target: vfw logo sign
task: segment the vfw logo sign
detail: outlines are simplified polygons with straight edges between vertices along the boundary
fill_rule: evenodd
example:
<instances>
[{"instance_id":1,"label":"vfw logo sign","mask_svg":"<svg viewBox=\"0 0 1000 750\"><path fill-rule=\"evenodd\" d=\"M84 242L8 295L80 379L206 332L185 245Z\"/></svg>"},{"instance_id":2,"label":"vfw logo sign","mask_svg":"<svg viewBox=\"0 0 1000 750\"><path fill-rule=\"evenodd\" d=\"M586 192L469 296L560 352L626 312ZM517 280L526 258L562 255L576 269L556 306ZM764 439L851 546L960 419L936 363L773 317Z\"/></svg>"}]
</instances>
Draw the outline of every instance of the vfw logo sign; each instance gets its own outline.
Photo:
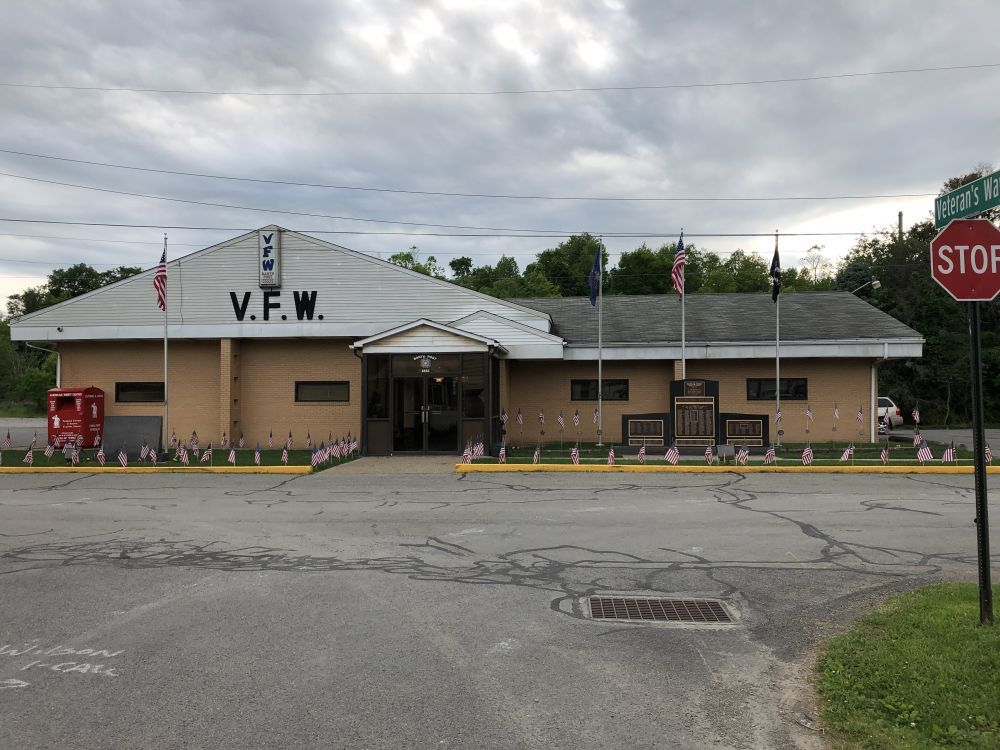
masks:
<instances>
[{"instance_id":1,"label":"vfw logo sign","mask_svg":"<svg viewBox=\"0 0 1000 750\"><path fill-rule=\"evenodd\" d=\"M264 288L273 288L280 287L280 231L276 230L258 230L259 257L258 261L259 277L259 287Z\"/></svg>"}]
</instances>

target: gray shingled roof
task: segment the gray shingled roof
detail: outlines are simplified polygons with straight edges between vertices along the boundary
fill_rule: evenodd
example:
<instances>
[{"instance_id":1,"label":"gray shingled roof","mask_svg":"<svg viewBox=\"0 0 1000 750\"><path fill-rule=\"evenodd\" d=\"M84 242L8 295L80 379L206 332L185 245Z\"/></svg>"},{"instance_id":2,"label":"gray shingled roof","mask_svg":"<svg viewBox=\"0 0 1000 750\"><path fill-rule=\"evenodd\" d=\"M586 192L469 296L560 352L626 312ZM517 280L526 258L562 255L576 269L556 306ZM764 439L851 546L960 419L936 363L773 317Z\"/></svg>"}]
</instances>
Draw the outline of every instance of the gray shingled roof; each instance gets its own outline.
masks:
<instances>
[{"instance_id":1,"label":"gray shingled roof","mask_svg":"<svg viewBox=\"0 0 1000 750\"><path fill-rule=\"evenodd\" d=\"M781 340L788 341L922 339L921 334L848 292L804 292L781 294ZM775 337L775 306L769 294L690 294L686 302L686 338L689 343L712 342L770 342ZM677 295L604 296L603 344L671 344L680 342L681 308ZM521 298L508 301L551 315L554 333L564 338L570 346L597 346L599 316L587 297L557 298Z\"/></svg>"}]
</instances>

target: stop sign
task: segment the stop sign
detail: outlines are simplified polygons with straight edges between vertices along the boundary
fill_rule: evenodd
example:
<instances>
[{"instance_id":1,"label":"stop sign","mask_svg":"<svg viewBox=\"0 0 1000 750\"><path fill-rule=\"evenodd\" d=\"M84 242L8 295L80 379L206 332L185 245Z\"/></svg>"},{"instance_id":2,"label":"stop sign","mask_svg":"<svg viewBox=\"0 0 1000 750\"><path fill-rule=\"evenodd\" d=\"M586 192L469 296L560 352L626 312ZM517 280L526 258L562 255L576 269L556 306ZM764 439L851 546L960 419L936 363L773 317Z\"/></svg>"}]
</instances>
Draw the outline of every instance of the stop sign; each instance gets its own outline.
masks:
<instances>
[{"instance_id":1,"label":"stop sign","mask_svg":"<svg viewBox=\"0 0 1000 750\"><path fill-rule=\"evenodd\" d=\"M957 301L992 301L1000 292L1000 231L988 220L982 219L954 220L931 241L931 277Z\"/></svg>"}]
</instances>

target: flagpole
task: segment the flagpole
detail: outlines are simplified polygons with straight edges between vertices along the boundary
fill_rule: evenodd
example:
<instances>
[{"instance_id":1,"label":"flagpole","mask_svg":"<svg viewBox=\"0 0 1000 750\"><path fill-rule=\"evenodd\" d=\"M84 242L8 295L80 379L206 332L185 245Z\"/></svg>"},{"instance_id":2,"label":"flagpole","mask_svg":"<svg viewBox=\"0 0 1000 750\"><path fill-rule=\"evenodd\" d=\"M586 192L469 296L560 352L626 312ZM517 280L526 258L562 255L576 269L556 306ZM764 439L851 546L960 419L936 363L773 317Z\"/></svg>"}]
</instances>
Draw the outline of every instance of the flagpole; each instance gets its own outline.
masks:
<instances>
[{"instance_id":1,"label":"flagpole","mask_svg":"<svg viewBox=\"0 0 1000 750\"><path fill-rule=\"evenodd\" d=\"M598 254L599 258L598 301L599 332L598 339L598 404L597 447L603 446L602 438L603 432L602 383L602 359L603 313L603 241L599 237L599 245Z\"/></svg>"},{"instance_id":2,"label":"flagpole","mask_svg":"<svg viewBox=\"0 0 1000 750\"><path fill-rule=\"evenodd\" d=\"M780 290L775 300L776 318L776 390L776 413L780 414L780 324ZM777 446L781 448L781 422L776 422ZM778 249L778 229L775 232L775 257L777 257Z\"/></svg>"},{"instance_id":3,"label":"flagpole","mask_svg":"<svg viewBox=\"0 0 1000 750\"><path fill-rule=\"evenodd\" d=\"M682 380L686 380L686 328L685 313L686 291L686 276L682 276L681 301L682 323L682 374ZM683 227L680 235L683 242Z\"/></svg>"},{"instance_id":4,"label":"flagpole","mask_svg":"<svg viewBox=\"0 0 1000 750\"><path fill-rule=\"evenodd\" d=\"M164 357L164 388L163 407L164 413L163 436L163 444L165 451L168 444L169 436L168 377L168 290L167 278L165 279L163 295L164 299L164 316L163 320L164 332L164 347L163 351ZM164 232L164 265L166 270L167 234Z\"/></svg>"}]
</instances>

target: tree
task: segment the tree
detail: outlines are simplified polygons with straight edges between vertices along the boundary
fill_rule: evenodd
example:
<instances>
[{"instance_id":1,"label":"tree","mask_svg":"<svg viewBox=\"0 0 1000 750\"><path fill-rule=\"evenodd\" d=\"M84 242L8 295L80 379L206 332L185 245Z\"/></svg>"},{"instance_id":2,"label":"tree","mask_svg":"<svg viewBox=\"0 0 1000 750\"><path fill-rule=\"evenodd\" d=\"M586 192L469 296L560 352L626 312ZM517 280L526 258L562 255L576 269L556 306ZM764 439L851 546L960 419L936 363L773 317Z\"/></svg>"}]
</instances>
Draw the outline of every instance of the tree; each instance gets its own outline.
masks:
<instances>
[{"instance_id":1,"label":"tree","mask_svg":"<svg viewBox=\"0 0 1000 750\"><path fill-rule=\"evenodd\" d=\"M449 262L449 267L451 268L453 275L456 280L460 280L466 278L471 274L473 266L473 262L471 258L463 256L463 257L456 258Z\"/></svg>"},{"instance_id":2,"label":"tree","mask_svg":"<svg viewBox=\"0 0 1000 750\"><path fill-rule=\"evenodd\" d=\"M394 264L422 274L441 279L445 279L443 267L439 266L434 256L428 256L427 260L423 262L419 261L420 250L414 245L407 251L396 253L390 256L388 261Z\"/></svg>"},{"instance_id":3,"label":"tree","mask_svg":"<svg viewBox=\"0 0 1000 750\"><path fill-rule=\"evenodd\" d=\"M664 245L654 252L644 243L633 251L622 252L616 267L608 271L608 283L605 290L609 294L625 295L662 294L672 289L671 273L675 246Z\"/></svg>"},{"instance_id":4,"label":"tree","mask_svg":"<svg viewBox=\"0 0 1000 750\"><path fill-rule=\"evenodd\" d=\"M552 284L558 288L561 296L584 296L590 294L588 280L599 247L602 254L602 265L607 269L607 253L599 239L585 233L581 235L574 235L554 248L543 251L537 255L536 262L528 265L525 273L538 271Z\"/></svg>"},{"instance_id":5,"label":"tree","mask_svg":"<svg viewBox=\"0 0 1000 750\"><path fill-rule=\"evenodd\" d=\"M770 290L769 266L759 254L736 250L724 261L709 252L703 256L705 269L702 283L698 286L701 292L745 293L762 292Z\"/></svg>"},{"instance_id":6,"label":"tree","mask_svg":"<svg viewBox=\"0 0 1000 750\"><path fill-rule=\"evenodd\" d=\"M802 263L803 267L809 272L814 285L818 284L820 280L828 278L832 274L833 264L826 258L823 255L824 246L818 245L813 245L804 255Z\"/></svg>"}]
</instances>

